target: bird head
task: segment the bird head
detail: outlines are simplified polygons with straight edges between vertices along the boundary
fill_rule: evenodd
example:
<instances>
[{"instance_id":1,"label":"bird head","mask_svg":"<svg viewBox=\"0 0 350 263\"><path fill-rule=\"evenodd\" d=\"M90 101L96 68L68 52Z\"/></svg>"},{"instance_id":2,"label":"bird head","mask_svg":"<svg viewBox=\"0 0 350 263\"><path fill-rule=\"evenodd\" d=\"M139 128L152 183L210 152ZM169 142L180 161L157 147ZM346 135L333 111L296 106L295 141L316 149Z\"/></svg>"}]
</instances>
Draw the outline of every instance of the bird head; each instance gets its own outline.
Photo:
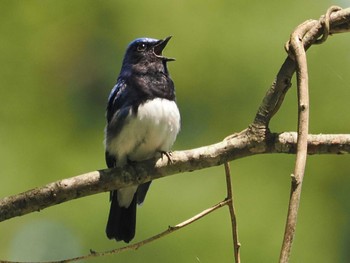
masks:
<instances>
[{"instance_id":1,"label":"bird head","mask_svg":"<svg viewBox=\"0 0 350 263\"><path fill-rule=\"evenodd\" d=\"M171 37L169 36L164 39L160 40L149 38L139 38L131 42L128 47L124 59L124 64L134 65L137 64L146 64L154 62L162 62L174 61L174 58L170 58L163 56L162 52L167 44Z\"/></svg>"}]
</instances>

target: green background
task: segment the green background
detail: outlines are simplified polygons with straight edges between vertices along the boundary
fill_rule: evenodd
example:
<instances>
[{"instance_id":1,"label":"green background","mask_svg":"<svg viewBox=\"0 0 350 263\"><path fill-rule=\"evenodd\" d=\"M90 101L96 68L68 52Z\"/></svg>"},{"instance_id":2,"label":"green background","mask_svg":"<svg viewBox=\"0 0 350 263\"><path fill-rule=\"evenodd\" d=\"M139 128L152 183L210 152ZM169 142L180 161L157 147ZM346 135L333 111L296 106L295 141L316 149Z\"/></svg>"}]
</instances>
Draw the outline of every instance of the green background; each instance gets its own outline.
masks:
<instances>
[{"instance_id":1,"label":"green background","mask_svg":"<svg viewBox=\"0 0 350 263\"><path fill-rule=\"evenodd\" d=\"M122 58L127 44L135 38L145 36L159 38L174 35L164 53L178 60L168 65L177 89L177 98L182 117L182 129L173 150L188 149L206 145L222 140L225 136L243 129L251 122L262 99L286 55L283 46L293 29L302 22L310 18L318 19L332 3L348 7L349 1L300 1L187 1L183 0L171 1L96 1L92 0L34 1L8 1L0 0L0 152L1 180L0 197L16 194L47 183L105 167L103 141L106 100L119 72ZM34 261L66 258L88 253L89 249L103 251L124 245L107 239L104 232L109 207L108 194L104 193L73 201L0 223L0 259ZM243 262L277 262L283 235L289 194L290 176L293 169L295 156L276 154L248 157L231 163L234 190ZM349 262L350 224L349 156L311 156L308 160L296 235L291 262ZM138 210L137 234L134 241L140 241L188 218L225 198L224 167L216 167L200 171L173 176L153 182L145 203ZM312 47L308 52L311 106L310 133L350 133L349 115L350 81L350 57L349 48L350 34L331 36L325 44ZM228 210L223 208L188 227L134 252L94 259L87 262L232 262L232 245ZM297 119L295 81L281 109L271 122L272 131L295 131Z\"/></svg>"}]
</instances>

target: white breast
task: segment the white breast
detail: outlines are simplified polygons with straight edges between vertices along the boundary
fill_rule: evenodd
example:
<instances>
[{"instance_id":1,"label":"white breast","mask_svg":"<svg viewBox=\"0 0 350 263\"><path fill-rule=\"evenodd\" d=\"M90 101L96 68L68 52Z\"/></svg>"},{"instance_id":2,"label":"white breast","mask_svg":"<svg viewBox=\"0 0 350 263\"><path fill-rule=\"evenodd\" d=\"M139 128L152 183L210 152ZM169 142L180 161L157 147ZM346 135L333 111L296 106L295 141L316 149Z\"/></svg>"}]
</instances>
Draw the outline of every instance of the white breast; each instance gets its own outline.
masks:
<instances>
[{"instance_id":1,"label":"white breast","mask_svg":"<svg viewBox=\"0 0 350 263\"><path fill-rule=\"evenodd\" d=\"M135 161L139 161L148 159L154 157L157 152L162 151L169 151L175 140L180 128L180 116L178 108L175 102L164 99L157 98L147 101L139 106L137 114L128 116L121 131L107 146L107 150L113 155L117 156L118 166L122 166L126 163L127 159Z\"/></svg>"}]
</instances>

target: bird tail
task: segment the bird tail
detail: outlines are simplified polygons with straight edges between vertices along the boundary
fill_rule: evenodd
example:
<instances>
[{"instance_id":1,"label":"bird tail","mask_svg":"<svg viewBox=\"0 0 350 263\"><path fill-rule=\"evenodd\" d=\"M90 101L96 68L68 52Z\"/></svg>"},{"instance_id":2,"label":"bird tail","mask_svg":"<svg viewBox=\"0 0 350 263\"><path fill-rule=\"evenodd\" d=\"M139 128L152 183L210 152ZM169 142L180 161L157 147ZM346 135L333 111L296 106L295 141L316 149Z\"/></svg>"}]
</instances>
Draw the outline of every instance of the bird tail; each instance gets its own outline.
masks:
<instances>
[{"instance_id":1,"label":"bird tail","mask_svg":"<svg viewBox=\"0 0 350 263\"><path fill-rule=\"evenodd\" d=\"M134 195L133 199L131 203L127 208L119 206L117 195L117 190L111 192L111 203L109 215L106 230L107 237L110 239L114 239L117 241L123 240L124 242L129 243L133 239L135 235L136 221L136 192Z\"/></svg>"}]
</instances>

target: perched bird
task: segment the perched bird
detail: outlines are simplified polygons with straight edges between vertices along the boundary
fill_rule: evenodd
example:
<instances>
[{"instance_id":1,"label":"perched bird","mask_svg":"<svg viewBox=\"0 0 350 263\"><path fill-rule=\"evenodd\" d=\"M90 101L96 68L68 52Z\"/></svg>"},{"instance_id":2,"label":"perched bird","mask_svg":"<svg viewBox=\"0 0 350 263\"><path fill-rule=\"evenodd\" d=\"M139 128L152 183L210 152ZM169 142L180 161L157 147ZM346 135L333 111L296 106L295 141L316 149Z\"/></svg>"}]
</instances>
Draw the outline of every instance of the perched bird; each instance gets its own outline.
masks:
<instances>
[{"instance_id":1,"label":"perched bird","mask_svg":"<svg viewBox=\"0 0 350 263\"><path fill-rule=\"evenodd\" d=\"M128 163L146 160L154 157L160 153L167 153L171 148L180 129L180 114L175 99L174 83L170 77L167 66L167 62L175 60L161 55L171 36L161 40L146 38L139 38L130 43L126 51L119 76L116 84L109 95L106 115L107 121L105 132L105 157L108 168L121 167ZM134 238L136 222L136 204L141 204L144 200L151 182L111 191L110 196L111 203L106 232L108 238L128 242Z\"/></svg>"}]
</instances>

